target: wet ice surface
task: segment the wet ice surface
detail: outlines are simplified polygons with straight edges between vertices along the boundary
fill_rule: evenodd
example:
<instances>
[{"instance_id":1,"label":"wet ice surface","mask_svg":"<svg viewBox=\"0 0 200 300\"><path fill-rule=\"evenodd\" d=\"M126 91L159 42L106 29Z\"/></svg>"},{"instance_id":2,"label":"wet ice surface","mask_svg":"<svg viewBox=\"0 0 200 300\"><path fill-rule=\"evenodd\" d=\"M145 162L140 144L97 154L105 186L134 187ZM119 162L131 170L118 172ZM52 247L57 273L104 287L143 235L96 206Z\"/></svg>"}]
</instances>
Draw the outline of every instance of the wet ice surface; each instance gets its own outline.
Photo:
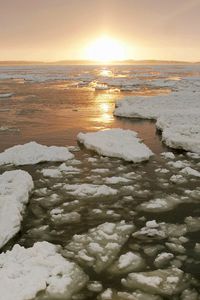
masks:
<instances>
[{"instance_id":1,"label":"wet ice surface","mask_svg":"<svg viewBox=\"0 0 200 300\"><path fill-rule=\"evenodd\" d=\"M1 81L1 86L8 86L2 93L15 92L9 89L14 88L29 94L17 99L17 95L2 101L0 109L2 118L0 126L10 126L20 129L20 134L2 131L1 149L28 141L33 137L39 142L47 141L48 145L76 145L76 133L80 131L92 131L108 127L121 127L125 129L132 129L139 132L139 136L155 154L148 162L135 164L115 158L102 157L81 147L68 147L75 157L65 162L52 162L29 166L19 166L23 170L28 171L33 178L34 188L27 207L22 224L21 232L2 249L3 252L18 244L25 247L31 247L37 242L45 241L63 246L59 251L66 260L77 263L89 277L89 283L85 282L81 292L75 289L70 299L155 300L167 299L178 300L197 300L200 295L199 284L200 264L200 224L199 209L200 191L199 184L200 158L198 154L172 151L161 143L159 135L155 135L155 124L150 122L115 119L110 114L114 99L121 97L121 93L113 93L102 90L93 92L83 89L60 91L60 87L56 85L57 91L45 83L11 83ZM170 74L164 73L159 77L160 68L156 67L150 76L157 79L154 84L166 85L170 81L165 79ZM39 300L58 299L55 296L41 290L35 299ZM174 75L180 73L185 77L190 70L176 67L181 70L171 71ZM102 104L109 104L106 118L100 108ZM1 172L15 169L15 166L1 166ZM4 124L9 115L13 117L13 124ZM87 81L87 85L93 75L87 74ZM142 77L141 72L137 70L137 77ZM88 108L83 110L87 98ZM43 120L45 112L50 117ZM126 74L123 68L117 72ZM36 92L38 100L31 96ZM55 121L56 127L48 126ZM78 101L73 105L73 96ZM121 77L121 85L126 81ZM183 79L190 85L189 79ZM129 80L129 90L132 87ZM66 294L62 299L68 299ZM49 89L55 92L49 93ZM60 110L56 108L60 104ZM73 111L74 108L81 111ZM10 108L11 112L5 111Z\"/></svg>"}]
</instances>

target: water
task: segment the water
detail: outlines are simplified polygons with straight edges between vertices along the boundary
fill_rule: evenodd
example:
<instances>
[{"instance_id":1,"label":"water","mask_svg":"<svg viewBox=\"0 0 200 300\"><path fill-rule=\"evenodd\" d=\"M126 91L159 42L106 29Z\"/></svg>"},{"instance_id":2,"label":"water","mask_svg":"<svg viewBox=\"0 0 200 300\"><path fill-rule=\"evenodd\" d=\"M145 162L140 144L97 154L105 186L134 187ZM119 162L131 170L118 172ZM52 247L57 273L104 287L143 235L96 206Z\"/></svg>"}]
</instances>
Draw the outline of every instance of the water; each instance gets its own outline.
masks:
<instances>
[{"instance_id":1,"label":"water","mask_svg":"<svg viewBox=\"0 0 200 300\"><path fill-rule=\"evenodd\" d=\"M139 205L154 198L164 198L168 195L175 195L180 198L186 196L185 190L199 191L199 182L198 178L187 177L185 183L175 184L170 181L171 175L178 174L179 170L169 165L167 160L160 156L161 151L172 151L162 143L160 134L156 130L154 121L144 120L134 120L123 118L115 118L112 114L116 100L129 95L144 95L168 93L179 84L177 78L187 76L197 76L199 71L198 67L167 66L163 67L159 66L153 67L146 66L140 67L128 66L104 68L100 67L37 67L1 68L0 93L14 92L12 97L0 101L0 126L6 126L14 130L0 131L0 151L16 144L20 144L33 140L43 144L52 145L77 145L76 137L79 132L93 131L106 128L121 128L135 130L155 154L148 163L136 164L129 163L118 159L101 157L79 145L80 149L74 153L79 164L75 165L80 171L76 174L66 174L59 178L44 178L40 171L44 168L56 168L60 165L56 163L44 163L33 166L19 167L30 173L34 180L35 187L24 216L20 233L4 247L3 251L11 248L16 243L28 247L33 245L37 241L45 240L66 247L74 234L81 234L105 222L117 222L124 220L129 223L134 223L138 231L144 226L147 221L155 220L161 222L180 224L185 224L185 218L189 216L199 217L199 200L189 196L188 199L167 212L149 213L138 210ZM64 184L105 184L106 177L119 176L130 179L129 183L109 184L109 186L117 190L117 194L113 196L86 198L71 195L64 188ZM199 231L185 233L188 240L184 245L185 251L182 255L186 257L179 266L183 271L191 274L198 279L200 272L200 256L194 252L195 243L200 242ZM164 252L173 252L165 244L166 240L173 241L173 235L164 240L140 239L131 237L122 248L120 254L137 248L146 262L145 270L155 270L154 257L149 257L143 250L148 246L162 245ZM120 276L111 277L105 272L97 275L90 269L84 269L90 276L90 280L99 280L103 285L104 289L108 287L113 288L118 291L129 291L120 285ZM63 213L76 212L80 214L80 221L71 224L61 221L56 222L52 217L51 211L55 208L63 209ZM106 90L95 90L97 79L107 83L114 76L115 80L132 79L142 80L141 84L134 84L130 91L130 84L112 82ZM183 152L173 151L175 155L175 161L187 162L190 166L200 171L200 165L198 160L190 158ZM151 84L152 77L156 79L172 77L177 82L174 87L164 86L155 86ZM90 293L85 289L85 299L97 299L97 293ZM1 174L6 170L15 169L11 167L0 167ZM169 173L159 173L158 168L167 169ZM97 173L95 169L109 169L103 173ZM174 252L176 258L181 263L180 253ZM37 299L46 299L45 293L41 293ZM53 194L57 194L56 199L50 201ZM169 299L182 299L179 295ZM97 159L93 162L89 162L91 157ZM127 177L133 171L135 175ZM26 81L31 78L35 81ZM198 292L198 283L196 288Z\"/></svg>"}]
</instances>

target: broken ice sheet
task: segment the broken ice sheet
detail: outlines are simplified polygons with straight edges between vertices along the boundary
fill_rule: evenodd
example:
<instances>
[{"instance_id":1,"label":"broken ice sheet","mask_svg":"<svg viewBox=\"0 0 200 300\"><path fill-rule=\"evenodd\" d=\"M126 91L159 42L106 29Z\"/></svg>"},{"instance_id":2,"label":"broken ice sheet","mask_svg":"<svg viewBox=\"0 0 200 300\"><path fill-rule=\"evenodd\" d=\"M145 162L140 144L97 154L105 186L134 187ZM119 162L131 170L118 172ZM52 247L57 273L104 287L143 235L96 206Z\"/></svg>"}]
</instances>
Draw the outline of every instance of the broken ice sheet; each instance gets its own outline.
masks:
<instances>
[{"instance_id":1,"label":"broken ice sheet","mask_svg":"<svg viewBox=\"0 0 200 300\"><path fill-rule=\"evenodd\" d=\"M70 243L66 247L67 250L66 255L68 255L68 250L74 258L82 265L91 267L98 273L102 271L108 267L115 259L120 251L122 247L125 243L134 229L135 226L127 224L123 221L117 223L105 223L100 225L95 228L89 230L88 233L80 235L74 235Z\"/></svg>"}]
</instances>

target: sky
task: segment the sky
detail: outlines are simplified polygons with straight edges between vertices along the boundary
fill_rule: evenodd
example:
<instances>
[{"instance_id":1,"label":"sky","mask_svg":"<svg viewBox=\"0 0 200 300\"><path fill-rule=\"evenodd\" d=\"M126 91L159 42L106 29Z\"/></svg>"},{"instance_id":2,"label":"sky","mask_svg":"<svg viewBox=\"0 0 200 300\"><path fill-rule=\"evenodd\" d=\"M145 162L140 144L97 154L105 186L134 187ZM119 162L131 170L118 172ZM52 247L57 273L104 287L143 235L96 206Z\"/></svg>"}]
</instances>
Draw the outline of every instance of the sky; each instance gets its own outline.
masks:
<instances>
[{"instance_id":1,"label":"sky","mask_svg":"<svg viewBox=\"0 0 200 300\"><path fill-rule=\"evenodd\" d=\"M86 50L96 39L102 36L110 37L118 41L126 50L126 59L144 59L200 61L200 0L5 0L0 0L0 60L34 60L47 61L87 59Z\"/></svg>"}]
</instances>

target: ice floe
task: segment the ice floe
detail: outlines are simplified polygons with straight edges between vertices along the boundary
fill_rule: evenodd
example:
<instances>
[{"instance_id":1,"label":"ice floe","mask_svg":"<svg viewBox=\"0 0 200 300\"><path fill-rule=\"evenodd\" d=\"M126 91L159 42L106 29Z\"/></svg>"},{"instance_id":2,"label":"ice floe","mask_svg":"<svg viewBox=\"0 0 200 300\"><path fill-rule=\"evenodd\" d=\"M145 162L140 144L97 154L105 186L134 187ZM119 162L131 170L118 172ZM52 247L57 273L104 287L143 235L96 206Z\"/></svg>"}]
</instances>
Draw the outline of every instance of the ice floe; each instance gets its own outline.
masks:
<instances>
[{"instance_id":1,"label":"ice floe","mask_svg":"<svg viewBox=\"0 0 200 300\"><path fill-rule=\"evenodd\" d=\"M14 93L0 93L0 98L8 98L14 95L12 94Z\"/></svg>"},{"instance_id":2,"label":"ice floe","mask_svg":"<svg viewBox=\"0 0 200 300\"><path fill-rule=\"evenodd\" d=\"M59 246L56 246L47 242L37 242L33 247L26 249L18 245L15 245L12 250L5 253L0 254L0 290L2 299L7 300L22 300L33 299L39 291L45 291L48 296L58 299L62 298L70 300L72 296L86 285L88 278L86 274L75 263L68 261L59 254Z\"/></svg>"},{"instance_id":3,"label":"ice floe","mask_svg":"<svg viewBox=\"0 0 200 300\"><path fill-rule=\"evenodd\" d=\"M10 148L1 153L0 154L0 165L10 164L17 165L36 164L40 162L51 161L65 161L73 158L74 156L73 154L69 152L67 148L63 147L51 146L50 147L43 145L41 145L35 142L31 142L23 145L17 145Z\"/></svg>"},{"instance_id":4,"label":"ice floe","mask_svg":"<svg viewBox=\"0 0 200 300\"><path fill-rule=\"evenodd\" d=\"M97 299L100 300L163 300L161 299L163 298L158 295L152 295L148 293L146 293L140 290L137 290L133 292L127 292L117 291L113 289L107 288L104 292L100 294Z\"/></svg>"},{"instance_id":5,"label":"ice floe","mask_svg":"<svg viewBox=\"0 0 200 300\"><path fill-rule=\"evenodd\" d=\"M152 294L156 294L166 296L171 296L181 292L187 288L190 284L190 275L185 273L181 270L177 268L171 268L167 269L159 269L154 271L134 273L130 273L126 279L122 279L122 284L130 289L140 289L145 292Z\"/></svg>"},{"instance_id":6,"label":"ice floe","mask_svg":"<svg viewBox=\"0 0 200 300\"><path fill-rule=\"evenodd\" d=\"M200 117L200 112L199 93L193 93L190 91L178 91L165 96L139 97L128 97L122 100L117 101L114 115L132 118L139 118L156 119L157 121L156 125L158 129L162 130L162 139L167 145L173 148L183 149L188 151L200 153L200 127L199 123Z\"/></svg>"},{"instance_id":7,"label":"ice floe","mask_svg":"<svg viewBox=\"0 0 200 300\"><path fill-rule=\"evenodd\" d=\"M117 190L107 186L108 185L102 185L88 184L84 183L82 184L65 184L63 187L68 193L75 196L84 197L94 197L103 196L116 195L118 191Z\"/></svg>"},{"instance_id":8,"label":"ice floe","mask_svg":"<svg viewBox=\"0 0 200 300\"><path fill-rule=\"evenodd\" d=\"M134 229L133 225L126 224L126 223L122 221L119 223L106 223L102 224L95 228L89 230L87 234L77 235L73 236L72 241L65 247L73 256L76 259L82 264L93 268L98 273L102 271L112 264L112 263L116 258L119 252L124 244L127 240Z\"/></svg>"},{"instance_id":9,"label":"ice floe","mask_svg":"<svg viewBox=\"0 0 200 300\"><path fill-rule=\"evenodd\" d=\"M31 176L27 172L20 170L14 171L8 171L0 175L0 248L8 242L20 229L22 219L22 215L24 211L26 205L29 199L29 193L33 188L33 181Z\"/></svg>"},{"instance_id":10,"label":"ice floe","mask_svg":"<svg viewBox=\"0 0 200 300\"><path fill-rule=\"evenodd\" d=\"M150 221L148 221L145 226L140 229L132 234L133 237L139 239L145 239L146 241L151 240L160 240L175 237L179 237L185 235L187 232L187 226L184 224L176 224L166 223L164 222L158 223L154 220Z\"/></svg>"},{"instance_id":11,"label":"ice floe","mask_svg":"<svg viewBox=\"0 0 200 300\"><path fill-rule=\"evenodd\" d=\"M186 167L180 171L181 173L187 175L196 177L200 177L200 172L191 168L192 167Z\"/></svg>"},{"instance_id":12,"label":"ice floe","mask_svg":"<svg viewBox=\"0 0 200 300\"><path fill-rule=\"evenodd\" d=\"M121 255L118 259L118 260L113 263L107 270L110 273L115 274L113 275L120 274L124 274L136 271L140 271L144 269L146 264L144 260L139 253L129 252L126 253Z\"/></svg>"},{"instance_id":13,"label":"ice floe","mask_svg":"<svg viewBox=\"0 0 200 300\"><path fill-rule=\"evenodd\" d=\"M42 175L45 177L57 178L62 176L64 174L62 173L67 174L76 174L80 172L80 169L76 168L72 166L66 166L66 164L65 163L61 164L58 168L46 168L41 170Z\"/></svg>"},{"instance_id":14,"label":"ice floe","mask_svg":"<svg viewBox=\"0 0 200 300\"><path fill-rule=\"evenodd\" d=\"M178 197L174 195L170 195L163 198L159 198L153 199L147 202L145 202L139 205L138 208L139 210L147 212L151 212L153 213L169 211L175 208L181 201L180 197Z\"/></svg>"},{"instance_id":15,"label":"ice floe","mask_svg":"<svg viewBox=\"0 0 200 300\"><path fill-rule=\"evenodd\" d=\"M98 154L106 156L121 158L127 161L137 162L141 162L149 159L153 154L151 150L144 144L141 141L137 136L136 132L129 130L125 130L116 128L114 129L104 130L96 132L86 133L79 133L77 137L79 142L83 143L86 148L96 151Z\"/></svg>"}]
</instances>

